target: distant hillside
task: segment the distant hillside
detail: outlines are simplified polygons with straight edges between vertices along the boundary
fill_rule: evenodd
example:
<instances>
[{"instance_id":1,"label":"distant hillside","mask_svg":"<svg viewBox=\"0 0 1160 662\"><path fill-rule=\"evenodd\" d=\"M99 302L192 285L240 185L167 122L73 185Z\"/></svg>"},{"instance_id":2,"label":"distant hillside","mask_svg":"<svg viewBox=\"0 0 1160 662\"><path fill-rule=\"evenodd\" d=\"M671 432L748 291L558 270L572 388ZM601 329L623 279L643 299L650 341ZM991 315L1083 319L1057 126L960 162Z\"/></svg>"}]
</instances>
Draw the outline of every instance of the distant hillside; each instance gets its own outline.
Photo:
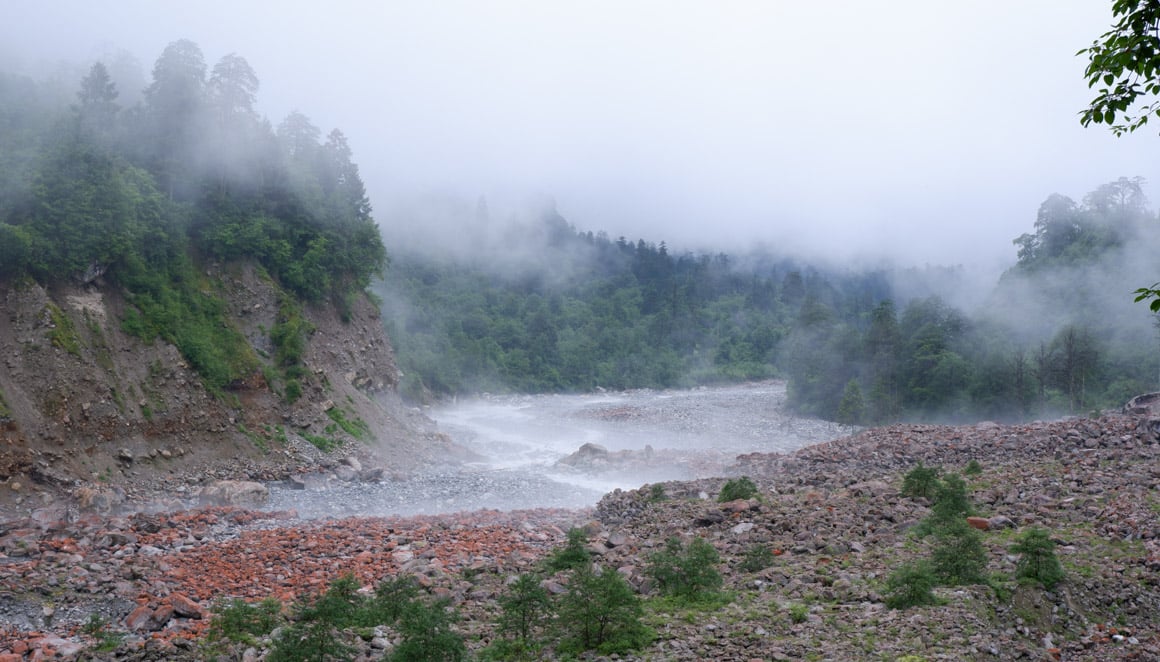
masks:
<instances>
[{"instance_id":1,"label":"distant hillside","mask_svg":"<svg viewBox=\"0 0 1160 662\"><path fill-rule=\"evenodd\" d=\"M811 266L771 250L735 255L673 251L667 244L577 230L550 205L514 220L493 220L483 200L475 207L434 202L410 213L424 219L395 238L392 270L378 289L404 374L402 392L415 400L478 391L586 391L597 389L688 387L706 383L779 377L789 381L790 406L799 413L861 425L906 420L1024 420L1117 407L1134 394L1156 389L1160 362L1156 322L1145 306L1132 304L1132 291L1155 280L1156 218L1141 193L1141 180L1123 178L1094 190L1079 203L1055 194L1041 207L1033 232L1015 239L1019 261L1001 280L979 285L957 266L915 269Z\"/></svg>"}]
</instances>

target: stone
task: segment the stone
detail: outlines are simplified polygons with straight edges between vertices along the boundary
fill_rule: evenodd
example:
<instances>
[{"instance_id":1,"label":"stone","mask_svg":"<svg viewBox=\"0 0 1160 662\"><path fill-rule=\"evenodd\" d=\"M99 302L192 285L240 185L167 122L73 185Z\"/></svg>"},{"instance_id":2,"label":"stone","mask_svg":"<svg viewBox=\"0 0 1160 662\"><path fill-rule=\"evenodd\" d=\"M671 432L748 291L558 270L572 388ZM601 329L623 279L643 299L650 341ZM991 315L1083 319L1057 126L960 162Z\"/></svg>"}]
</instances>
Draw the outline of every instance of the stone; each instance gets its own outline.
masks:
<instances>
[{"instance_id":1,"label":"stone","mask_svg":"<svg viewBox=\"0 0 1160 662\"><path fill-rule=\"evenodd\" d=\"M1015 522L1006 516L1000 515L989 518L988 523L990 529L998 530L1011 528L1015 528L1016 526Z\"/></svg>"},{"instance_id":2,"label":"stone","mask_svg":"<svg viewBox=\"0 0 1160 662\"><path fill-rule=\"evenodd\" d=\"M967 524L972 527L981 531L988 531L990 528L990 524L988 518L977 517L971 516L973 517L967 517Z\"/></svg>"},{"instance_id":3,"label":"stone","mask_svg":"<svg viewBox=\"0 0 1160 662\"><path fill-rule=\"evenodd\" d=\"M262 507L269 499L269 490L261 483L250 481L219 480L203 488L199 496L200 505L251 507Z\"/></svg>"},{"instance_id":4,"label":"stone","mask_svg":"<svg viewBox=\"0 0 1160 662\"><path fill-rule=\"evenodd\" d=\"M187 618L200 619L204 617L204 611L199 604L184 594L179 592L175 592L169 596L170 602L176 615Z\"/></svg>"},{"instance_id":5,"label":"stone","mask_svg":"<svg viewBox=\"0 0 1160 662\"><path fill-rule=\"evenodd\" d=\"M147 628L153 615L153 609L147 605L141 605L132 611L125 619L124 623L127 628L132 631L138 631Z\"/></svg>"}]
</instances>

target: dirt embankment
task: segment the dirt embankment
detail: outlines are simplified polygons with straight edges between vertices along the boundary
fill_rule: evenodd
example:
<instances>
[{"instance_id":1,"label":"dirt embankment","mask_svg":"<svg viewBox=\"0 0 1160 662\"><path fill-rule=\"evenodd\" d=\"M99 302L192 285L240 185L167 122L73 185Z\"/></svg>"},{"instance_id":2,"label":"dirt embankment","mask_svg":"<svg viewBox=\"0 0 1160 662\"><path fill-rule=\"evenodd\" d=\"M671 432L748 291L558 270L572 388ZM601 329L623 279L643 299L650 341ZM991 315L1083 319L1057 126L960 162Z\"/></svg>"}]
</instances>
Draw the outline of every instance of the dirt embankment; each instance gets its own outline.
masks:
<instances>
[{"instance_id":1,"label":"dirt embankment","mask_svg":"<svg viewBox=\"0 0 1160 662\"><path fill-rule=\"evenodd\" d=\"M223 394L210 394L174 346L159 340L147 344L121 330L127 302L115 287L104 285L49 290L31 283L0 283L0 514L17 517L51 505L65 506L79 487L107 491L105 501L143 503L183 485L197 486L216 479L272 480L325 460L306 439L307 435L339 441L367 467L378 467L381 472L405 472L428 463L445 461L452 447L424 417L403 407L393 389L400 377L376 307L360 297L346 322L332 305L307 306L303 312L312 327L303 361L302 398L289 405L261 374ZM210 268L206 273L207 286L228 305L230 321L246 338L273 377L271 335L280 302L276 287L249 265ZM346 421L364 423L367 431L360 442L334 421L336 411Z\"/></svg>"}]
</instances>

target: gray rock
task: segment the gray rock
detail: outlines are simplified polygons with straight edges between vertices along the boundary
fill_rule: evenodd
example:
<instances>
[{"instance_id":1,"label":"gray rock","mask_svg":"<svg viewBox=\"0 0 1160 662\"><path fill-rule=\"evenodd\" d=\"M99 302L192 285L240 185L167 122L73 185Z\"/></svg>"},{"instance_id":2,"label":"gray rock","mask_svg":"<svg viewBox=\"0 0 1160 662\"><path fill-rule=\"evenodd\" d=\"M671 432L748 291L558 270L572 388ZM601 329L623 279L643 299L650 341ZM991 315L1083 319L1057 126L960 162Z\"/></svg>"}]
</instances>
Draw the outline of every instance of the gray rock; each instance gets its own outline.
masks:
<instances>
[{"instance_id":1,"label":"gray rock","mask_svg":"<svg viewBox=\"0 0 1160 662\"><path fill-rule=\"evenodd\" d=\"M249 507L251 508L263 506L269 499L269 490L261 483L250 481L219 480L202 488L199 498L200 505Z\"/></svg>"}]
</instances>

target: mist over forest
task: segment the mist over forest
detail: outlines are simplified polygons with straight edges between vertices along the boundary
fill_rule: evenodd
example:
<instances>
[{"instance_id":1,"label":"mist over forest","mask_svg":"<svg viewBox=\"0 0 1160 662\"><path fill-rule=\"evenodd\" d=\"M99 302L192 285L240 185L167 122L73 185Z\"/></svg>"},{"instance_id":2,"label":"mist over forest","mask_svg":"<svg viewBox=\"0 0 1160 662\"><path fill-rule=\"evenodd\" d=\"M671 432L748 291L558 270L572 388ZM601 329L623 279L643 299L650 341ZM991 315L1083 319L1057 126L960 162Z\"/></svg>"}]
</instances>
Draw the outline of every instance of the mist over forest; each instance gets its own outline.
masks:
<instances>
[{"instance_id":1,"label":"mist over forest","mask_svg":"<svg viewBox=\"0 0 1160 662\"><path fill-rule=\"evenodd\" d=\"M1023 420L1118 407L1132 395L1158 388L1160 331L1154 315L1132 301L1134 289L1154 278L1157 220L1144 195L1142 178L1122 177L1078 198L1052 193L1011 244L1012 266L1000 274L980 274L959 266L836 265L807 260L766 247L735 255L668 246L666 242L575 228L548 199L494 213L484 197L473 202L443 197L391 213L420 221L388 223L393 263L387 278L375 286L404 371L403 393L417 400L490 391L549 392L601 389L688 387L735 380L787 378L791 405L798 413L856 424L911 420Z\"/></svg>"},{"instance_id":2,"label":"mist over forest","mask_svg":"<svg viewBox=\"0 0 1160 662\"><path fill-rule=\"evenodd\" d=\"M1008 251L1011 265L1001 273L956 265L911 266L889 260L824 259L767 241L730 252L706 247L719 243L668 245L664 236L640 237L590 218L579 229L547 194L503 201L436 193L390 198L376 218L352 148L341 129L324 132L297 109L274 123L255 110L261 81L245 58L230 52L210 66L197 43L178 39L164 48L148 75L125 53L86 66L65 66L46 79L0 72L0 278L88 284L103 279L126 288L134 307L123 323L138 336L171 340L214 388L229 388L255 367L218 308L196 285L203 264L253 259L289 293L274 329L280 372L265 377L292 401L301 372L301 348L312 332L301 320L298 307L328 300L342 308L367 287L382 300L383 318L404 373L402 393L417 402L484 392L585 392L600 389L677 388L754 379L786 379L793 411L856 425L911 420L1026 420L1118 406L1131 395L1158 388L1160 339L1154 315L1132 301L1132 291L1155 280L1156 222L1142 177L1122 177L1089 191L1050 194L1008 247L978 246L980 252Z\"/></svg>"}]
</instances>

